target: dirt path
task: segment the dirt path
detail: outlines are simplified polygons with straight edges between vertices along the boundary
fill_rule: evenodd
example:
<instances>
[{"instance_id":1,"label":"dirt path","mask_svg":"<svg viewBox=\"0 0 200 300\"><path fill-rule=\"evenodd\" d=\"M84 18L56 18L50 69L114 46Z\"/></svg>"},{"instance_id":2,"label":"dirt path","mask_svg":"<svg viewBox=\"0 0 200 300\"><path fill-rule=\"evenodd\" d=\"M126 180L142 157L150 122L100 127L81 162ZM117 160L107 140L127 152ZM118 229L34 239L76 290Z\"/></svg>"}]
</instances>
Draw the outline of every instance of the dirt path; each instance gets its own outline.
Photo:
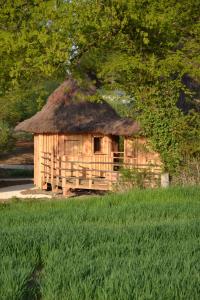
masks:
<instances>
[{"instance_id":1,"label":"dirt path","mask_svg":"<svg viewBox=\"0 0 200 300\"><path fill-rule=\"evenodd\" d=\"M0 189L6 187L8 187L18 185L31 184L33 183L33 179L31 178L10 178L6 179L8 178L2 178L4 179L0 179Z\"/></svg>"},{"instance_id":2,"label":"dirt path","mask_svg":"<svg viewBox=\"0 0 200 300\"><path fill-rule=\"evenodd\" d=\"M17 170L33 170L34 166L33 168L33 165L29 165L19 164L21 165L15 164L1 164L0 162L0 169L4 169Z\"/></svg>"},{"instance_id":3,"label":"dirt path","mask_svg":"<svg viewBox=\"0 0 200 300\"><path fill-rule=\"evenodd\" d=\"M25 178L19 177L21 178L0 178L0 182L5 181L11 182L14 181L22 181L26 180L33 181L33 178L29 177L31 178L27 177L23 177Z\"/></svg>"},{"instance_id":4,"label":"dirt path","mask_svg":"<svg viewBox=\"0 0 200 300\"><path fill-rule=\"evenodd\" d=\"M35 189L33 184L25 184L23 185L17 185L9 187L1 188L0 189L0 201L3 200L7 200L13 197L24 198L52 198L52 196L51 195L37 194L22 194L27 190L33 190Z\"/></svg>"},{"instance_id":5,"label":"dirt path","mask_svg":"<svg viewBox=\"0 0 200 300\"><path fill-rule=\"evenodd\" d=\"M14 148L10 153L0 155L0 164L19 165L32 165L33 163L33 153L34 149L33 142L31 141L17 141L16 146L15 150Z\"/></svg>"}]
</instances>

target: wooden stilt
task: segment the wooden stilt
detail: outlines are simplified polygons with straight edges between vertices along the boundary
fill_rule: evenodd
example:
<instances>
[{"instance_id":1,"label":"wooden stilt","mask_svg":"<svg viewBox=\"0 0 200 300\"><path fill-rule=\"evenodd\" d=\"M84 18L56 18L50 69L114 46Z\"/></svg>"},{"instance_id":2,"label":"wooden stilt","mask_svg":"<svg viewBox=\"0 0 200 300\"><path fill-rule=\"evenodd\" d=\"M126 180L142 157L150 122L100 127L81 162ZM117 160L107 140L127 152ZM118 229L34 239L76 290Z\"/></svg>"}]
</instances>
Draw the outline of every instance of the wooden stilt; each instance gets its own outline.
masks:
<instances>
[{"instance_id":1,"label":"wooden stilt","mask_svg":"<svg viewBox=\"0 0 200 300\"><path fill-rule=\"evenodd\" d=\"M89 178L89 187L87 188L92 189L92 178Z\"/></svg>"},{"instance_id":2,"label":"wooden stilt","mask_svg":"<svg viewBox=\"0 0 200 300\"><path fill-rule=\"evenodd\" d=\"M47 186L48 188L47 183L44 183L42 187L42 190L47 190Z\"/></svg>"},{"instance_id":3,"label":"wooden stilt","mask_svg":"<svg viewBox=\"0 0 200 300\"><path fill-rule=\"evenodd\" d=\"M68 196L70 191L70 185L65 184L65 186L63 188L63 196Z\"/></svg>"},{"instance_id":4,"label":"wooden stilt","mask_svg":"<svg viewBox=\"0 0 200 300\"><path fill-rule=\"evenodd\" d=\"M55 172L54 171L54 153L52 150L51 157L51 181L52 191L54 191L56 186L55 184L54 177Z\"/></svg>"}]
</instances>

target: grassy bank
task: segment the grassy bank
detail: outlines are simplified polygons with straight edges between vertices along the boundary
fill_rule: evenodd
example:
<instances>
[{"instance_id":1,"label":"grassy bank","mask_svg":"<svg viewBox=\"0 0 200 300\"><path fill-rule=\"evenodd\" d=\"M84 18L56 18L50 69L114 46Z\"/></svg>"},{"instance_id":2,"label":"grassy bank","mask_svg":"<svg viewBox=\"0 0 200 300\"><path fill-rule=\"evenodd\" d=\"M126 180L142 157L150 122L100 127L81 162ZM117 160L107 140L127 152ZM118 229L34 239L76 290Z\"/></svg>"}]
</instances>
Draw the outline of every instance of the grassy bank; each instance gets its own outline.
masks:
<instances>
[{"instance_id":1,"label":"grassy bank","mask_svg":"<svg viewBox=\"0 0 200 300\"><path fill-rule=\"evenodd\" d=\"M0 179L11 178L33 178L33 170L16 169L0 169Z\"/></svg>"},{"instance_id":2,"label":"grassy bank","mask_svg":"<svg viewBox=\"0 0 200 300\"><path fill-rule=\"evenodd\" d=\"M63 201L15 203L0 205L0 270L0 299L124 299L198 299L200 294L200 188L174 188L166 190L149 190L129 192L123 195L110 195L85 199L75 199L68 201Z\"/></svg>"}]
</instances>

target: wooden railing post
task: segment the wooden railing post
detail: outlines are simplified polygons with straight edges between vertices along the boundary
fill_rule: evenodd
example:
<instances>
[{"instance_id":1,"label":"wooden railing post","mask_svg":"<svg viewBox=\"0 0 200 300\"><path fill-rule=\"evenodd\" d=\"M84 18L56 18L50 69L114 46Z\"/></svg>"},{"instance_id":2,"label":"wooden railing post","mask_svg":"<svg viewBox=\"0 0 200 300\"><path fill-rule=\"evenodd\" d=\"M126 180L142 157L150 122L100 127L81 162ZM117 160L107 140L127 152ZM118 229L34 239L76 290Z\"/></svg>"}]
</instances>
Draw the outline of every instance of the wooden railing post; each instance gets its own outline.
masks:
<instances>
[{"instance_id":1,"label":"wooden railing post","mask_svg":"<svg viewBox=\"0 0 200 300\"><path fill-rule=\"evenodd\" d=\"M79 170L79 165L77 164L75 164L75 170L76 168L75 175L75 187L78 188L79 186L79 172L78 168Z\"/></svg>"},{"instance_id":2,"label":"wooden railing post","mask_svg":"<svg viewBox=\"0 0 200 300\"><path fill-rule=\"evenodd\" d=\"M64 156L62 156L61 167L61 171L62 183L62 187L63 193L64 195L64 191L66 183L66 172L65 170L66 166L66 162L65 164L66 161L66 157Z\"/></svg>"},{"instance_id":3,"label":"wooden railing post","mask_svg":"<svg viewBox=\"0 0 200 300\"><path fill-rule=\"evenodd\" d=\"M109 185L109 190L112 190L112 172L114 168L112 167L115 165L111 164L109 166L109 171L110 171L109 176L109 180L108 187ZM112 156L108 161L112 163L114 163L114 160Z\"/></svg>"},{"instance_id":4,"label":"wooden railing post","mask_svg":"<svg viewBox=\"0 0 200 300\"><path fill-rule=\"evenodd\" d=\"M52 192L55 188L54 173L55 173L54 170L54 154L52 150L51 155L51 182Z\"/></svg>"},{"instance_id":5,"label":"wooden railing post","mask_svg":"<svg viewBox=\"0 0 200 300\"><path fill-rule=\"evenodd\" d=\"M46 152L42 152L43 165L43 169L42 184L42 189L45 190L47 189L47 175L48 171L47 162L48 161L47 158L47 154Z\"/></svg>"},{"instance_id":6,"label":"wooden railing post","mask_svg":"<svg viewBox=\"0 0 200 300\"><path fill-rule=\"evenodd\" d=\"M62 157L61 166L61 171L62 183L62 187L63 195L66 196L68 195L70 187L68 183L67 185L66 178L66 171L67 165L66 156L64 156Z\"/></svg>"},{"instance_id":7,"label":"wooden railing post","mask_svg":"<svg viewBox=\"0 0 200 300\"><path fill-rule=\"evenodd\" d=\"M162 173L161 176L161 187L165 187L163 188L169 187L169 173Z\"/></svg>"},{"instance_id":8,"label":"wooden railing post","mask_svg":"<svg viewBox=\"0 0 200 300\"><path fill-rule=\"evenodd\" d=\"M55 192L59 193L58 192L59 184L60 184L61 170L61 158L60 156L56 156L56 173L55 171L56 175L56 182L55 180L56 184L56 187Z\"/></svg>"},{"instance_id":9,"label":"wooden railing post","mask_svg":"<svg viewBox=\"0 0 200 300\"><path fill-rule=\"evenodd\" d=\"M39 156L40 154L39 160L39 164L40 172L39 176L40 176L39 188L42 189L43 189L44 181L44 175L45 177L44 173L44 169L45 171L44 166L45 160L44 160L42 152L40 150Z\"/></svg>"},{"instance_id":10,"label":"wooden railing post","mask_svg":"<svg viewBox=\"0 0 200 300\"><path fill-rule=\"evenodd\" d=\"M50 159L49 155L50 157L49 153L46 153L46 162L48 166L47 169L47 180L45 181L49 182L50 176L49 172L50 174Z\"/></svg>"}]
</instances>

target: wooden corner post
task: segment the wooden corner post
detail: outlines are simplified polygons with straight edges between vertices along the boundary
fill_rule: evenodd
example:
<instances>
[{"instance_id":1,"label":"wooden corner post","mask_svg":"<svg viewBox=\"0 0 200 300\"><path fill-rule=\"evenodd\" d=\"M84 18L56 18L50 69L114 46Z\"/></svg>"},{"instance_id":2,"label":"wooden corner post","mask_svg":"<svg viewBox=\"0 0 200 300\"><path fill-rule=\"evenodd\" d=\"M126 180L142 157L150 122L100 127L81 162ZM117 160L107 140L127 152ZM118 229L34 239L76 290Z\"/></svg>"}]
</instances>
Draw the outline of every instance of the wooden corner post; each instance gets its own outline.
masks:
<instances>
[{"instance_id":1,"label":"wooden corner post","mask_svg":"<svg viewBox=\"0 0 200 300\"><path fill-rule=\"evenodd\" d=\"M70 187L69 186L66 181L66 167L67 163L66 160L66 156L62 156L61 165L61 169L62 185L63 195L66 196L68 195Z\"/></svg>"}]
</instances>

